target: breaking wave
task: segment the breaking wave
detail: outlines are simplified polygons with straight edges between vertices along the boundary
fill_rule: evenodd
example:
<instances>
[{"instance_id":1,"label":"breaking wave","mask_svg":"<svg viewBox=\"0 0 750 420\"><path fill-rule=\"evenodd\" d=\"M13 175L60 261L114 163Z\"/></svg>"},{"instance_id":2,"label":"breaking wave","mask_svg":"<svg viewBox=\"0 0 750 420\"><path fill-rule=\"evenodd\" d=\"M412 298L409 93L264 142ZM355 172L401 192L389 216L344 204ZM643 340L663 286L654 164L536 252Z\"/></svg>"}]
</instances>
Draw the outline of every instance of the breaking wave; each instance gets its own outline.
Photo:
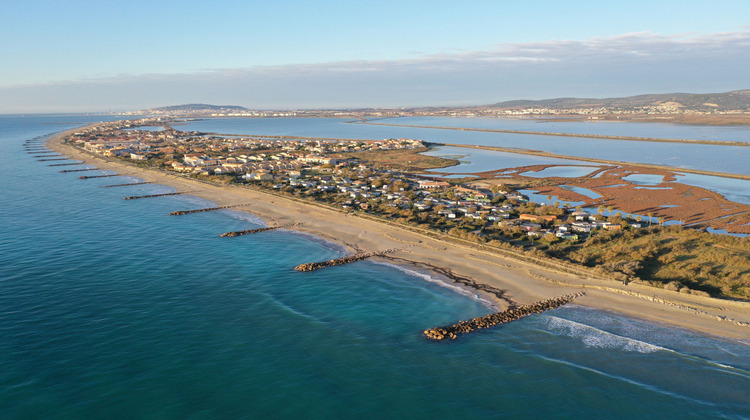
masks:
<instances>
[{"instance_id":1,"label":"breaking wave","mask_svg":"<svg viewBox=\"0 0 750 420\"><path fill-rule=\"evenodd\" d=\"M658 351L672 351L666 348L638 340L618 335L584 324L562 318L551 316L546 316L545 324L552 332L561 333L579 339L587 346L593 348L598 348L619 349L632 352L645 353L652 353Z\"/></svg>"},{"instance_id":2,"label":"breaking wave","mask_svg":"<svg viewBox=\"0 0 750 420\"><path fill-rule=\"evenodd\" d=\"M255 225L259 225L261 227L267 227L268 225L265 220L258 216L254 214L248 213L238 210L227 209L222 211L226 215L232 218L249 222Z\"/></svg>"}]
</instances>

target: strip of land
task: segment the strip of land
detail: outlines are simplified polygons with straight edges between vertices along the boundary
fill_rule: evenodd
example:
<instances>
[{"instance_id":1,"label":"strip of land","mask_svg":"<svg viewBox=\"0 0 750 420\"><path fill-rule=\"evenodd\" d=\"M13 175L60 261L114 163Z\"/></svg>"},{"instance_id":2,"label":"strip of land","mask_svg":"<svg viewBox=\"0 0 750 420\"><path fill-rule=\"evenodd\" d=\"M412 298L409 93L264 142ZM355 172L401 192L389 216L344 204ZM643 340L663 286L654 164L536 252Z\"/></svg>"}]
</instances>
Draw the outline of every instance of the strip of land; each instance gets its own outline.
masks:
<instances>
[{"instance_id":1,"label":"strip of land","mask_svg":"<svg viewBox=\"0 0 750 420\"><path fill-rule=\"evenodd\" d=\"M372 125L435 129L459 131L470 131L512 134L535 135L562 137L593 138L599 139L652 142L697 144L727 146L750 146L750 142L710 140L682 139L674 139L643 137L590 134L583 134L550 132L528 131L516 130L494 129L466 128L467 127L453 127L386 123L377 123L366 120L361 120L353 123Z\"/></svg>"},{"instance_id":2,"label":"strip of land","mask_svg":"<svg viewBox=\"0 0 750 420\"><path fill-rule=\"evenodd\" d=\"M137 177L149 182L164 184L214 202L219 206L227 206L239 203L251 203L245 211L260 216L272 225L299 223L294 229L337 243L346 245L352 252L388 249L402 249L398 259L382 259L420 269L432 267L433 274L450 282L452 276L472 280L476 284L503 291L504 299L499 299L495 293L486 294L477 288L469 287L476 293L491 297L499 307L529 303L551 297L587 290L587 295L578 300L578 304L603 309L714 335L745 340L750 336L750 303L689 295L637 284L627 284L596 277L590 273L508 252L501 254L496 251L423 231L382 222L370 217L346 213L307 201L246 187L220 185L189 178L181 175L136 167L122 162L88 154L62 142L63 137L76 130L71 130L52 137L49 142L52 149L102 169L117 171L120 175ZM252 236L240 240L253 240Z\"/></svg>"}]
</instances>

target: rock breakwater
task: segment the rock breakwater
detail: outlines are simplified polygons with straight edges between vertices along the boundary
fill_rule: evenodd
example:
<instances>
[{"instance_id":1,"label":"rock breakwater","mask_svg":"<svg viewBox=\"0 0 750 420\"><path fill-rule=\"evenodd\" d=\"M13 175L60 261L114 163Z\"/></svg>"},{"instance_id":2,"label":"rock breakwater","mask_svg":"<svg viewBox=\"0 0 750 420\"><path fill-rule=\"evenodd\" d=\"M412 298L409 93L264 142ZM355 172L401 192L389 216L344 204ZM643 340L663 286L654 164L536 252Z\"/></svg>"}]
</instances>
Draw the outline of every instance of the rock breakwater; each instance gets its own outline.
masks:
<instances>
[{"instance_id":1,"label":"rock breakwater","mask_svg":"<svg viewBox=\"0 0 750 420\"><path fill-rule=\"evenodd\" d=\"M106 174L104 175L83 176L81 176L77 179L83 179L102 178L112 177L121 176L118 174Z\"/></svg>"},{"instance_id":2,"label":"rock breakwater","mask_svg":"<svg viewBox=\"0 0 750 420\"><path fill-rule=\"evenodd\" d=\"M126 183L120 184L106 185L100 187L102 188L120 187L127 186L132 186L139 185L150 184L153 182L149 181L145 181L147 182L142 182Z\"/></svg>"},{"instance_id":3,"label":"rock breakwater","mask_svg":"<svg viewBox=\"0 0 750 420\"><path fill-rule=\"evenodd\" d=\"M399 251L395 249L388 249L388 250L377 252L364 252L345 257L321 262L307 263L299 265L293 269L297 271L306 272L328 267L342 265L370 258L376 256L380 256Z\"/></svg>"},{"instance_id":4,"label":"rock breakwater","mask_svg":"<svg viewBox=\"0 0 750 420\"><path fill-rule=\"evenodd\" d=\"M152 194L153 195L132 196L124 197L125 200L130 200L146 198L158 197L169 196L179 195L189 193L187 192L174 192L172 193Z\"/></svg>"},{"instance_id":5,"label":"rock breakwater","mask_svg":"<svg viewBox=\"0 0 750 420\"><path fill-rule=\"evenodd\" d=\"M81 169L72 169L62 170L59 172L64 173L77 172L90 171L101 170L97 168L83 168Z\"/></svg>"},{"instance_id":6,"label":"rock breakwater","mask_svg":"<svg viewBox=\"0 0 750 420\"><path fill-rule=\"evenodd\" d=\"M523 305L500 312L475 318L470 320L461 321L453 325L428 329L423 332L426 338L437 341L448 339L456 339L459 335L469 333L479 329L489 328L493 326L511 322L533 314L541 313L564 305L585 294L584 291L576 293L539 301L528 305Z\"/></svg>"},{"instance_id":7,"label":"rock breakwater","mask_svg":"<svg viewBox=\"0 0 750 420\"><path fill-rule=\"evenodd\" d=\"M227 232L220 235L220 237L233 237L240 236L248 234L258 233L273 230L301 225L301 223L291 223L293 224L288 224L270 227L252 229L239 231Z\"/></svg>"},{"instance_id":8,"label":"rock breakwater","mask_svg":"<svg viewBox=\"0 0 750 420\"><path fill-rule=\"evenodd\" d=\"M52 164L46 165L50 167L61 166L65 166L80 165L84 163L82 162L78 161L80 162L75 162L56 164Z\"/></svg>"},{"instance_id":9,"label":"rock breakwater","mask_svg":"<svg viewBox=\"0 0 750 420\"><path fill-rule=\"evenodd\" d=\"M197 209L193 210L185 210L175 211L168 214L170 215L184 215L188 214L204 212L233 208L247 205L245 204L237 204L235 205L230 205L217 207Z\"/></svg>"}]
</instances>

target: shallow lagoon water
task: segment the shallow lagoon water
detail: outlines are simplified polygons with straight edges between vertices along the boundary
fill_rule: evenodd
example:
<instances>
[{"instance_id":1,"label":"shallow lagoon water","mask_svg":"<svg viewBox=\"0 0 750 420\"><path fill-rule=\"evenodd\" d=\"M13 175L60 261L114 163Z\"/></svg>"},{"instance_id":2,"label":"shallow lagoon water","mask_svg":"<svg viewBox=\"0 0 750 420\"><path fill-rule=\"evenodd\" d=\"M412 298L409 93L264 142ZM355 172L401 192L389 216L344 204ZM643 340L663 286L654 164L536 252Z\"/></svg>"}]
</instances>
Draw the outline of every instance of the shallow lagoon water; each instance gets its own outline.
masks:
<instances>
[{"instance_id":1,"label":"shallow lagoon water","mask_svg":"<svg viewBox=\"0 0 750 420\"><path fill-rule=\"evenodd\" d=\"M562 188L567 189L569 190L588 197L594 199L602 198L602 195L590 189L585 188L576 186L562 185L561 186Z\"/></svg>"},{"instance_id":2,"label":"shallow lagoon water","mask_svg":"<svg viewBox=\"0 0 750 420\"><path fill-rule=\"evenodd\" d=\"M582 177L587 175L600 168L599 167L583 166L557 166L555 167L549 167L537 172L529 171L521 173L520 175L537 178L558 177Z\"/></svg>"},{"instance_id":3,"label":"shallow lagoon water","mask_svg":"<svg viewBox=\"0 0 750 420\"><path fill-rule=\"evenodd\" d=\"M676 182L699 187L718 192L723 195L726 199L740 203L746 204L750 204L750 180L734 179L723 178L699 174L683 173L676 176Z\"/></svg>"},{"instance_id":4,"label":"shallow lagoon water","mask_svg":"<svg viewBox=\"0 0 750 420\"><path fill-rule=\"evenodd\" d=\"M750 398L745 391L750 383L750 347L746 344L702 336L575 305L468 336L454 343L431 343L421 339L420 330L489 312L485 303L414 274L381 264L362 262L311 273L297 273L290 269L298 263L340 256L342 249L304 236L280 231L235 238L218 238L219 233L257 226L256 219L229 210L174 217L167 212L211 204L198 198L178 196L129 201L122 196L164 192L168 187L153 185L102 189L116 178L80 180L35 160L23 152L22 141L57 129L43 123L53 121L81 122L81 117L29 117L20 119L0 116L0 153L8 158L0 166L5 185L0 223L4 225L0 250L0 403L4 418L111 418L327 418L336 417L443 418L572 417L643 417L657 413L664 417L750 417Z\"/></svg>"},{"instance_id":5,"label":"shallow lagoon water","mask_svg":"<svg viewBox=\"0 0 750 420\"><path fill-rule=\"evenodd\" d=\"M560 206L564 206L567 204L572 208L583 205L585 203L582 201L568 201L559 199L556 195L546 195L540 194L535 190L529 190L525 189L523 190L519 190L520 193L528 197L530 201L540 204L553 205L556 201Z\"/></svg>"},{"instance_id":6,"label":"shallow lagoon water","mask_svg":"<svg viewBox=\"0 0 750 420\"><path fill-rule=\"evenodd\" d=\"M590 162L534 156L496 151L444 146L440 146L422 154L430 156L459 159L461 163L459 165L443 168L435 169L434 172L456 172L465 173L489 171L497 170L507 168L528 166L533 165L569 165L580 164L591 165ZM590 172L594 171L597 167L590 167Z\"/></svg>"},{"instance_id":7,"label":"shallow lagoon water","mask_svg":"<svg viewBox=\"0 0 750 420\"><path fill-rule=\"evenodd\" d=\"M413 138L431 142L507 147L540 150L568 156L576 156L599 159L666 165L678 168L688 168L750 175L750 168L747 164L750 149L745 147L623 141L582 138L462 131L422 128L383 126L347 123L348 119L312 118L226 118L195 121L176 127L182 130L252 135L279 135L365 139L404 138Z\"/></svg>"},{"instance_id":8,"label":"shallow lagoon water","mask_svg":"<svg viewBox=\"0 0 750 420\"><path fill-rule=\"evenodd\" d=\"M662 184L664 181L664 175L644 174L632 174L621 178L624 181L626 181L632 184L650 186L654 186Z\"/></svg>"},{"instance_id":9,"label":"shallow lagoon water","mask_svg":"<svg viewBox=\"0 0 750 420\"><path fill-rule=\"evenodd\" d=\"M750 142L750 126L744 126L738 125L730 126L679 124L669 123L618 121L559 121L532 117L484 118L438 117L402 117L376 121L379 122L448 127L461 127L470 128L544 132L578 134L586 134L654 138Z\"/></svg>"}]
</instances>

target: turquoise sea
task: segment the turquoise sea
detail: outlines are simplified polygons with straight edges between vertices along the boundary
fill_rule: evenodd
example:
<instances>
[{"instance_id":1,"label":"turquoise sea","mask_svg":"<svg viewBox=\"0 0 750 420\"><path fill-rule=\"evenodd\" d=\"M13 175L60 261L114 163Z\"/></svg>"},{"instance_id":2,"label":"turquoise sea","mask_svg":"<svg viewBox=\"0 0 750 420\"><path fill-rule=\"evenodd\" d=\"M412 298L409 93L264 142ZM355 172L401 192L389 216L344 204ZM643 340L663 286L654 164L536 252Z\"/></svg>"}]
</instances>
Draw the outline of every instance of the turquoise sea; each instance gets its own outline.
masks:
<instances>
[{"instance_id":1,"label":"turquoise sea","mask_svg":"<svg viewBox=\"0 0 750 420\"><path fill-rule=\"evenodd\" d=\"M339 256L343 251L335 245L287 230L232 238L218 238L221 232L251 228L263 223L259 217L231 211L209 212L176 217L166 213L210 205L189 195L125 201L124 196L172 191L161 185L109 188L100 186L137 180L123 177L79 180L77 173L59 173L64 167L50 167L23 151L24 140L104 118L99 116L0 116L0 174L3 178L0 210L0 419L77 419L402 418L406 419L565 418L750 418L750 342L723 340L574 305L468 336L450 344L424 341L421 330L487 313L493 310L475 296L462 294L428 275L366 261L309 273L293 272L295 264Z\"/></svg>"}]
</instances>

